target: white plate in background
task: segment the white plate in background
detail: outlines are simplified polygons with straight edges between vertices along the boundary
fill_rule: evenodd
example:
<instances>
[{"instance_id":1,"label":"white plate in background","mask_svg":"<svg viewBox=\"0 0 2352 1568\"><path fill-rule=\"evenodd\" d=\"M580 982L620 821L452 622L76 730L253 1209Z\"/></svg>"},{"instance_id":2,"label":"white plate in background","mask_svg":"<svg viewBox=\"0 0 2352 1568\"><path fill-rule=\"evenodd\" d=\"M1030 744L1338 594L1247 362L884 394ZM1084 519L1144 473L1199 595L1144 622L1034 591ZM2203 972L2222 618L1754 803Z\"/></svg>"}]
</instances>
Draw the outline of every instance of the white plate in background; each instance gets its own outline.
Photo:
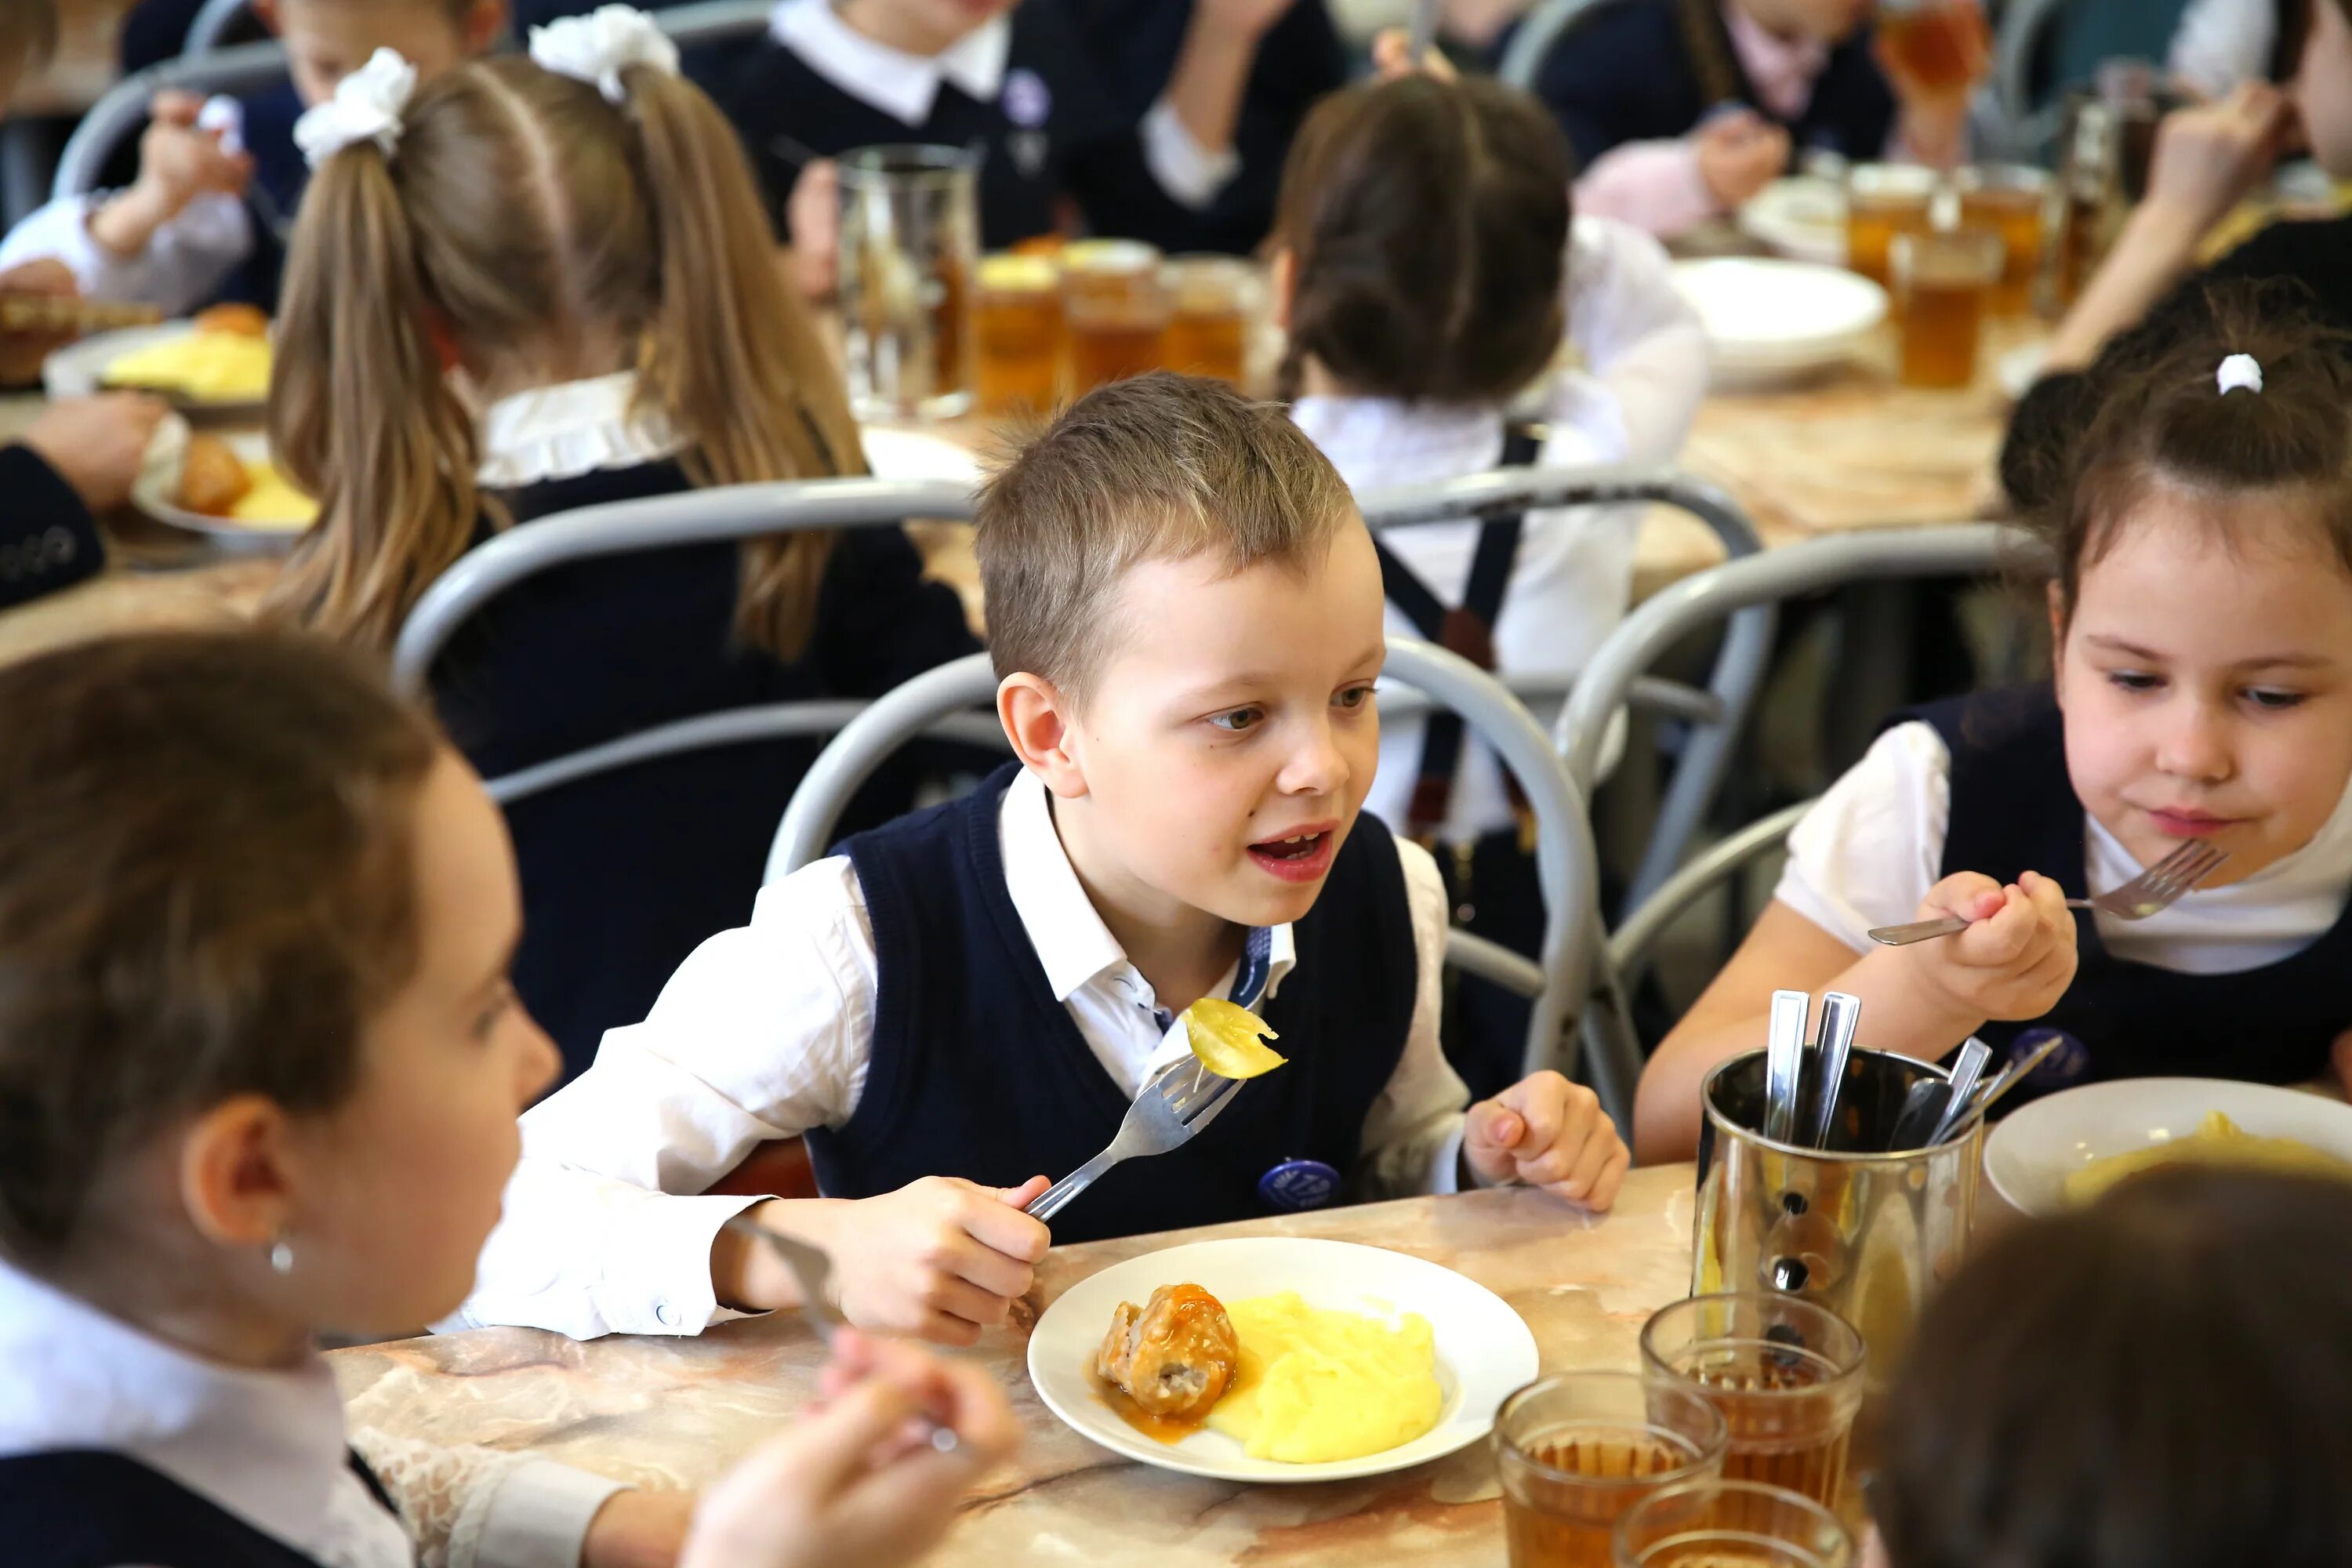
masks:
<instances>
[{"instance_id":1,"label":"white plate in background","mask_svg":"<svg viewBox=\"0 0 2352 1568\"><path fill-rule=\"evenodd\" d=\"M1763 258L1716 258L1675 263L1675 283L1700 316L1707 336L1716 378L1722 383L1756 383L1797 378L1832 366L1850 358L1887 315L1887 293L1873 281L1839 268L1807 262Z\"/></svg>"},{"instance_id":2,"label":"white plate in background","mask_svg":"<svg viewBox=\"0 0 2352 1568\"><path fill-rule=\"evenodd\" d=\"M2352 1105L2320 1094L2232 1080L2189 1078L2149 1078L2094 1084L2061 1091L2022 1108L1996 1125L1985 1143L1984 1167L1996 1190L2013 1206L2029 1215L2053 1215L2065 1210L2065 1178L2094 1161L2188 1137L2210 1111L2219 1110L2249 1134L2297 1140L2326 1153L2352 1162Z\"/></svg>"},{"instance_id":3,"label":"white plate in background","mask_svg":"<svg viewBox=\"0 0 2352 1568\"><path fill-rule=\"evenodd\" d=\"M1741 231L1789 258L1842 268L1846 259L1844 191L1837 181L1816 175L1795 175L1774 180L1740 209L1736 219Z\"/></svg>"},{"instance_id":4,"label":"white plate in background","mask_svg":"<svg viewBox=\"0 0 2352 1568\"><path fill-rule=\"evenodd\" d=\"M1091 1275L1060 1296L1037 1321L1027 1347L1029 1376L1046 1405L1067 1425L1096 1443L1134 1460L1181 1472L1241 1481L1292 1483L1380 1475L1441 1458L1486 1436L1502 1400L1538 1375L1537 1346L1525 1323L1500 1298L1454 1271L1404 1253L1331 1240L1267 1237L1201 1242L1144 1255ZM1133 1429L1106 1403L1091 1369L1120 1302L1142 1304L1160 1285L1198 1284L1225 1302L1295 1291L1313 1307L1354 1311L1392 1321L1400 1313L1418 1313L1431 1323L1444 1404L1437 1425L1422 1436L1391 1449L1349 1460L1302 1465L1252 1458L1236 1440L1204 1428L1166 1446Z\"/></svg>"},{"instance_id":5,"label":"white plate in background","mask_svg":"<svg viewBox=\"0 0 2352 1568\"><path fill-rule=\"evenodd\" d=\"M308 522L278 524L246 521L195 512L180 507L166 489L167 477L152 471L143 473L131 489L131 502L140 512L169 525L209 537L223 550L242 553L274 554L287 552L310 526ZM240 460L249 463L268 461L268 438L258 431L230 434L220 437ZM176 487L176 477L167 481Z\"/></svg>"}]
</instances>

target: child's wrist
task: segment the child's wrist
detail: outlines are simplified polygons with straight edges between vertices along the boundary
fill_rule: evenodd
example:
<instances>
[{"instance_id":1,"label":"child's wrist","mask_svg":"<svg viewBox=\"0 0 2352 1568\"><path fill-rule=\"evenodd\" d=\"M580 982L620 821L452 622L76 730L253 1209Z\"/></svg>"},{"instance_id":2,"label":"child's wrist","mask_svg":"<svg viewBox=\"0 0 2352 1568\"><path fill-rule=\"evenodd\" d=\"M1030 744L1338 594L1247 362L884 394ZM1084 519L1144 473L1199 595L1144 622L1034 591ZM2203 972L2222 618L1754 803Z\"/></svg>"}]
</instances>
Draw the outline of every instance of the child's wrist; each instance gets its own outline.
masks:
<instances>
[{"instance_id":1,"label":"child's wrist","mask_svg":"<svg viewBox=\"0 0 2352 1568\"><path fill-rule=\"evenodd\" d=\"M89 235L100 247L120 258L129 258L144 251L157 229L175 216L178 209L170 192L142 180L102 205L89 219Z\"/></svg>"}]
</instances>

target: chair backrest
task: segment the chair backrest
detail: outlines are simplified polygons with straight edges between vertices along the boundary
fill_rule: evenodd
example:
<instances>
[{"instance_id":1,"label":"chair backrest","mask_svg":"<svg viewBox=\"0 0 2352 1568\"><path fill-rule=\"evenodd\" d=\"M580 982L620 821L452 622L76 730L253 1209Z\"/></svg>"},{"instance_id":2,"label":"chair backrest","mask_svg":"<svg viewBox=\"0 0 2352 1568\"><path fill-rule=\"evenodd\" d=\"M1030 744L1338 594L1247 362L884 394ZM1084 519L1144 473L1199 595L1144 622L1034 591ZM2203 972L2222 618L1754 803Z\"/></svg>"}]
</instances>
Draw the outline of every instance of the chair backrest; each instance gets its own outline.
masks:
<instances>
[{"instance_id":1,"label":"chair backrest","mask_svg":"<svg viewBox=\"0 0 2352 1568\"><path fill-rule=\"evenodd\" d=\"M844 479L707 488L676 494L587 507L509 530L462 556L428 587L404 621L394 647L394 682L411 693L425 690L434 660L464 624L499 595L528 578L583 560L810 530L896 525L907 518L961 520L971 516L971 492L956 485ZM508 804L582 778L683 752L794 735L824 734L839 729L865 706L854 700L767 704L676 721L486 781L492 797ZM957 738L1002 745L993 722L948 727Z\"/></svg>"},{"instance_id":2,"label":"chair backrest","mask_svg":"<svg viewBox=\"0 0 2352 1568\"><path fill-rule=\"evenodd\" d=\"M1668 587L1636 607L1585 667L1555 732L1571 773L1597 759L1601 723L1623 700L1636 680L1668 648L1705 626L1801 595L1864 581L1993 574L2012 560L2030 559L2034 544L2023 531L1986 522L1920 528L1882 530L1812 539L1723 564ZM1802 807L1791 807L1743 829L1683 867L1665 865L1627 901L1627 910L1596 955L1593 995L1581 1012L1586 1058L1613 1073L1638 1072L1643 1055L1625 1006L1625 992L1663 929L1708 889L1784 839ZM1726 747L1738 743L1738 730L1730 727L1722 737Z\"/></svg>"},{"instance_id":3,"label":"chair backrest","mask_svg":"<svg viewBox=\"0 0 2352 1568\"><path fill-rule=\"evenodd\" d=\"M1597 861L1580 795L1559 765L1541 731L1523 709L1494 679L1444 649L1412 638L1391 637L1384 674L1426 693L1434 704L1461 715L1475 732L1496 751L1522 784L1537 820L1537 864L1548 917L1538 957L1533 961L1457 931L1449 939L1450 960L1533 1001L1526 1054L1527 1067L1578 1070L1573 1026L1579 1002L1586 993L1599 934ZM806 773L782 818L764 879L772 883L828 854L841 813L860 786L898 748L947 717L967 712L992 700L998 682L987 656L975 655L922 675L878 699L838 733ZM1603 1072L1591 1085L1620 1126L1630 1126L1632 1078L1609 1081Z\"/></svg>"},{"instance_id":4,"label":"chair backrest","mask_svg":"<svg viewBox=\"0 0 2352 1568\"><path fill-rule=\"evenodd\" d=\"M1525 14L1497 65L1496 76L1507 85L1533 92L1544 61L1555 43L1581 15L1601 0L1540 0Z\"/></svg>"},{"instance_id":5,"label":"chair backrest","mask_svg":"<svg viewBox=\"0 0 2352 1568\"><path fill-rule=\"evenodd\" d=\"M247 93L283 80L287 71L283 46L274 41L218 47L215 41L245 8L246 0L207 0L192 27L183 56L131 75L103 95L82 120L62 150L52 183L52 198L80 196L94 191L107 163L118 148L144 127L152 96L164 89L179 89L206 95ZM705 0L701 3L655 10L650 15L683 49L755 36L765 28L773 7L769 0Z\"/></svg>"},{"instance_id":6,"label":"chair backrest","mask_svg":"<svg viewBox=\"0 0 2352 1568\"><path fill-rule=\"evenodd\" d=\"M1587 468L1506 468L1452 481L1372 492L1361 500L1367 523L1377 530L1484 517L1515 510L1570 505L1659 504L1687 512L1710 529L1730 561L1756 556L1763 548L1755 527L1730 495L1707 481L1670 468L1597 467ZM1769 603L1740 611L1731 617L1705 691L1641 674L1620 701L1685 721L1691 731L1667 787L1633 889L1654 885L1679 861L1718 791L1770 654L1777 613ZM1573 746L1561 729L1561 754L1579 789L1588 800L1598 785L1605 734L1618 709L1612 705ZM1504 683L1525 702L1539 703L1562 697L1567 681L1506 675Z\"/></svg>"},{"instance_id":7,"label":"chair backrest","mask_svg":"<svg viewBox=\"0 0 2352 1568\"><path fill-rule=\"evenodd\" d=\"M139 132L149 119L149 106L156 92L173 88L205 95L247 93L283 80L288 73L283 45L271 41L235 46L172 59L131 74L102 95L80 121L62 149L52 183L52 198L81 197L95 190L107 163L119 147Z\"/></svg>"}]
</instances>

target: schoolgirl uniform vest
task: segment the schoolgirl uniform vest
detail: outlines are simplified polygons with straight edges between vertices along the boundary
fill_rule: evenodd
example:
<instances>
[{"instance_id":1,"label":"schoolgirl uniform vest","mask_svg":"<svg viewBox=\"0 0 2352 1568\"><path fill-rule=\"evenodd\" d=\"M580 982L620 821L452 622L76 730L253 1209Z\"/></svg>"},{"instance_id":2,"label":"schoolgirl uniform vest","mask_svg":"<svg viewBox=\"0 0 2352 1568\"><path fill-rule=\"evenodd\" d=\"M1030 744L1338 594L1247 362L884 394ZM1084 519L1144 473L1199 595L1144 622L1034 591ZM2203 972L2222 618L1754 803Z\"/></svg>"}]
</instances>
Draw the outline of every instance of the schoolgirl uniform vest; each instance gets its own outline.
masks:
<instances>
[{"instance_id":1,"label":"schoolgirl uniform vest","mask_svg":"<svg viewBox=\"0 0 2352 1568\"><path fill-rule=\"evenodd\" d=\"M135 1458L109 1449L40 1450L0 1458L0 1559L15 1568L318 1568L317 1562ZM353 1453L347 1461L380 1506L397 1516L398 1510L371 1470Z\"/></svg>"}]
</instances>

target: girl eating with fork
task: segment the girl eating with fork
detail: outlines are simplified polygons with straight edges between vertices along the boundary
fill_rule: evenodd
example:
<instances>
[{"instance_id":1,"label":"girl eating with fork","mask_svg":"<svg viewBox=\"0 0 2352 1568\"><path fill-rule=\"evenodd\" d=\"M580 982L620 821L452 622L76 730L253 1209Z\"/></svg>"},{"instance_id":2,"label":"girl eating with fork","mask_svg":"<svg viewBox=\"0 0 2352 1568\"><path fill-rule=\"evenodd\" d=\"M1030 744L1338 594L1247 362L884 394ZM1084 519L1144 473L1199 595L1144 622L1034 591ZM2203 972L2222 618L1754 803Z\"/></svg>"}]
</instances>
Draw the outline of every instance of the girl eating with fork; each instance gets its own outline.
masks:
<instances>
[{"instance_id":1,"label":"girl eating with fork","mask_svg":"<svg viewBox=\"0 0 2352 1568\"><path fill-rule=\"evenodd\" d=\"M1718 1062L1759 1044L1774 988L1849 991L1864 999L1871 1045L1933 1059L1976 1035L2012 1060L2061 1037L2009 1104L2079 1081L2189 1074L2289 1084L2352 1069L2352 1005L2337 978L2352 957L2352 340L2313 325L2277 290L2217 286L2169 342L2101 367L2096 419L2063 457L2033 524L2047 552L2053 676L2046 685L1983 693L1902 713L1796 826L1776 895L1738 951L1647 1065L1636 1097L1637 1158L1688 1158L1698 1140L1703 1079ZM2187 843L2209 844L2227 858L2182 897L2147 919L2069 911L2065 900L2119 888ZM1902 946L1874 942L1873 929L1939 917L1969 921L1955 936Z\"/></svg>"}]
</instances>

